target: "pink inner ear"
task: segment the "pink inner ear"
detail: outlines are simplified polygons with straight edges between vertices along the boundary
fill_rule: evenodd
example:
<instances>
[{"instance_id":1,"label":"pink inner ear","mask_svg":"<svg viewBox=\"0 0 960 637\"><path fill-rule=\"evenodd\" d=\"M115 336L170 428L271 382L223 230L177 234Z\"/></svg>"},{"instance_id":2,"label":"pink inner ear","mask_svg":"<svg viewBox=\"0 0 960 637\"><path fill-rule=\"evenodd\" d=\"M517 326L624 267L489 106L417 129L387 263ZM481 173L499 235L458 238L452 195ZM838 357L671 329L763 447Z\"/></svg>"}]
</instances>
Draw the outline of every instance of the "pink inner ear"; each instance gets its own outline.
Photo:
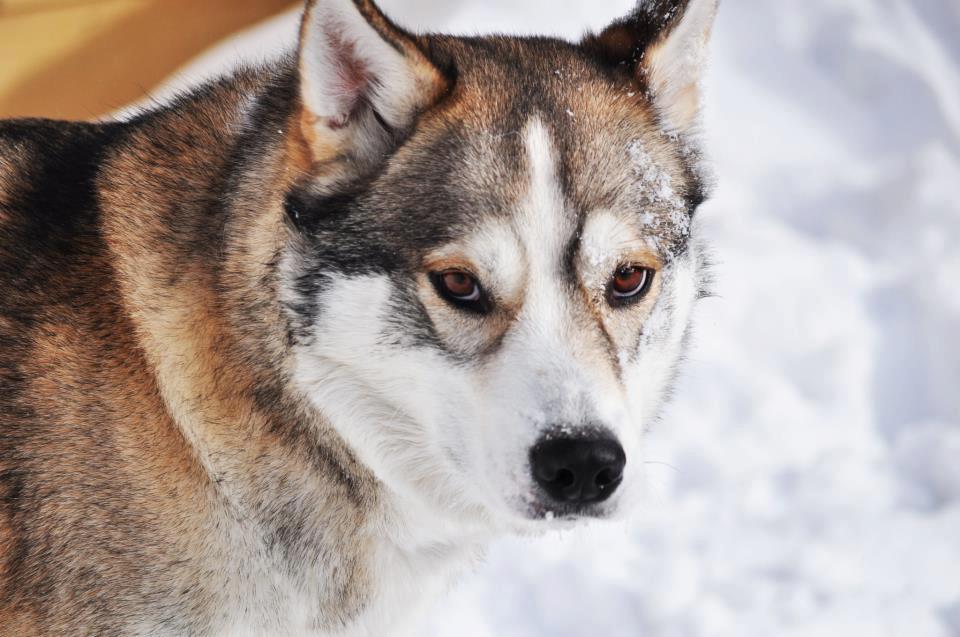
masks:
<instances>
[{"instance_id":1,"label":"pink inner ear","mask_svg":"<svg viewBox=\"0 0 960 637\"><path fill-rule=\"evenodd\" d=\"M324 24L324 34L328 42L331 62L335 70L336 77L329 89L337 104L339 115L330 123L335 129L346 125L363 99L371 78L367 67L356 53L356 44L345 39L332 23Z\"/></svg>"}]
</instances>

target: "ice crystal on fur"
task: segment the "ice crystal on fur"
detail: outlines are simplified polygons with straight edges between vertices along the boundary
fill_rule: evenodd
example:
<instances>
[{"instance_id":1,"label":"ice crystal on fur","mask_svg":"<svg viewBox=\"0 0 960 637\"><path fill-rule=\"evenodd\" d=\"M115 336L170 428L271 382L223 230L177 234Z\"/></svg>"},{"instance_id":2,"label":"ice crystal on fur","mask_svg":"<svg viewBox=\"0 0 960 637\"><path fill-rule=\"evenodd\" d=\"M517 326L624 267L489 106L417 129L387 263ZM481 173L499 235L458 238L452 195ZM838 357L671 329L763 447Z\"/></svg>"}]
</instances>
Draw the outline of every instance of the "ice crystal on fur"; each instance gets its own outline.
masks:
<instances>
[{"instance_id":1,"label":"ice crystal on fur","mask_svg":"<svg viewBox=\"0 0 960 637\"><path fill-rule=\"evenodd\" d=\"M628 147L634 173L639 179L639 202L642 208L641 219L646 226L654 227L665 220L680 236L688 236L690 228L690 219L686 204L673 188L673 179L669 173L654 161L641 140L635 140Z\"/></svg>"}]
</instances>

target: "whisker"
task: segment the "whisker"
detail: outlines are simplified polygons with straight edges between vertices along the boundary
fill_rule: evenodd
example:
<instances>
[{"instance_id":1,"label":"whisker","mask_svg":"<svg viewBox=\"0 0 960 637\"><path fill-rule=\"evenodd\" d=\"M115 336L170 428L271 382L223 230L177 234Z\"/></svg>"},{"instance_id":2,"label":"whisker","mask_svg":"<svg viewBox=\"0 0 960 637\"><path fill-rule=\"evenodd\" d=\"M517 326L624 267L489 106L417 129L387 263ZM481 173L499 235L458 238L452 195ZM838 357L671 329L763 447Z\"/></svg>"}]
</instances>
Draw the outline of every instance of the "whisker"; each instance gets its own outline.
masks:
<instances>
[{"instance_id":1,"label":"whisker","mask_svg":"<svg viewBox=\"0 0 960 637\"><path fill-rule=\"evenodd\" d=\"M671 464L665 462L655 461L644 461L643 464L648 465L660 465L665 466L672 469L678 473L682 473L680 469Z\"/></svg>"}]
</instances>

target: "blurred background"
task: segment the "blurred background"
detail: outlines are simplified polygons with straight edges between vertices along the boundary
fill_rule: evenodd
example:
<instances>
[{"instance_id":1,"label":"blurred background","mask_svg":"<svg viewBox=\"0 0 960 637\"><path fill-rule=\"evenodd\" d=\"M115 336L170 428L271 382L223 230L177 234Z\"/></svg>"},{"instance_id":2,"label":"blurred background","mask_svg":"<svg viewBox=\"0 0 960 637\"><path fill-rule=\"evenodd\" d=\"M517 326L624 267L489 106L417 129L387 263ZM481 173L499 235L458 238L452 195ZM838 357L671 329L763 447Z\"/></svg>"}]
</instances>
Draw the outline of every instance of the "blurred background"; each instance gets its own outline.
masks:
<instances>
[{"instance_id":1,"label":"blurred background","mask_svg":"<svg viewBox=\"0 0 960 637\"><path fill-rule=\"evenodd\" d=\"M827 636L960 637L960 36L960 0L725 0L718 19L706 89L705 142L718 176L714 198L700 210L700 230L713 242L718 296L700 303L695 341L674 401L649 436L647 504L629 524L596 524L580 531L534 540L507 540L435 610L427 634L447 637ZM0 115L95 117L144 99L162 101L173 92L243 61L265 60L294 45L296 14L284 1L0 0ZM631 0L381 0L384 10L413 29L551 34L573 39L631 9Z\"/></svg>"},{"instance_id":2,"label":"blurred background","mask_svg":"<svg viewBox=\"0 0 960 637\"><path fill-rule=\"evenodd\" d=\"M295 4L289 0L0 0L0 117L37 116L77 119L89 119L111 112L139 99L200 52L237 31L255 24Z\"/></svg>"}]
</instances>

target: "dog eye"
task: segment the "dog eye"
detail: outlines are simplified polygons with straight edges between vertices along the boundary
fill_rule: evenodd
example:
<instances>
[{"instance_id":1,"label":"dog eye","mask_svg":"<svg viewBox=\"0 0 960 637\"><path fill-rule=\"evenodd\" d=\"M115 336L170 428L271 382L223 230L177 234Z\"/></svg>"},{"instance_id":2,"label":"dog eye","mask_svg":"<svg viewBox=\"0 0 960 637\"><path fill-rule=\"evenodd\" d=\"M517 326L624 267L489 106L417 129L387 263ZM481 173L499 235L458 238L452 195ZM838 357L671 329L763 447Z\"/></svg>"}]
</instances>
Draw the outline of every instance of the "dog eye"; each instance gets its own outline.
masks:
<instances>
[{"instance_id":1,"label":"dog eye","mask_svg":"<svg viewBox=\"0 0 960 637\"><path fill-rule=\"evenodd\" d=\"M484 313L489 310L488 300L476 278L469 273L461 270L449 270L430 274L431 279L440 296L461 309Z\"/></svg>"},{"instance_id":2,"label":"dog eye","mask_svg":"<svg viewBox=\"0 0 960 637\"><path fill-rule=\"evenodd\" d=\"M449 271L442 274L442 282L445 292L450 296L458 300L467 301L477 301L480 297L480 289L478 284L472 276L462 271Z\"/></svg>"},{"instance_id":3,"label":"dog eye","mask_svg":"<svg viewBox=\"0 0 960 637\"><path fill-rule=\"evenodd\" d=\"M620 266L615 273L610 286L610 301L612 305L622 306L641 299L648 293L655 275L655 271L646 267L630 265Z\"/></svg>"}]
</instances>

